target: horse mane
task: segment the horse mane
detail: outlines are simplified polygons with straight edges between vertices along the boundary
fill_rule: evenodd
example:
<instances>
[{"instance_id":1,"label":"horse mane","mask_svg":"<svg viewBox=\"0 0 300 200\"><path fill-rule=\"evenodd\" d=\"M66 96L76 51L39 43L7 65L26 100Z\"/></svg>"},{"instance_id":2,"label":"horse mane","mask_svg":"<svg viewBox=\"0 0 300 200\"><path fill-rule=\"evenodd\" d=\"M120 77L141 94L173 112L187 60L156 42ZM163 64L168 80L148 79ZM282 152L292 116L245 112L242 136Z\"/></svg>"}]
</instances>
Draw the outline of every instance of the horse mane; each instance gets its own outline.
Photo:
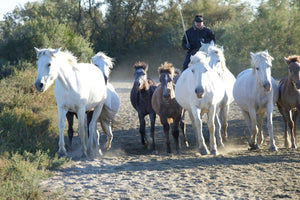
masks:
<instances>
[{"instance_id":1,"label":"horse mane","mask_svg":"<svg viewBox=\"0 0 300 200\"><path fill-rule=\"evenodd\" d=\"M158 69L158 73L161 74L163 72L168 72L173 77L175 72L175 68L174 68L172 63L164 62Z\"/></svg>"},{"instance_id":2,"label":"horse mane","mask_svg":"<svg viewBox=\"0 0 300 200\"><path fill-rule=\"evenodd\" d=\"M200 51L199 51L193 56L191 56L190 63L189 62L189 67L198 62L203 61L201 60L206 60L207 58L207 53ZM207 68L206 64L205 67L206 68Z\"/></svg>"},{"instance_id":3,"label":"horse mane","mask_svg":"<svg viewBox=\"0 0 300 200\"><path fill-rule=\"evenodd\" d=\"M135 63L133 67L136 69L134 70L140 69L140 68L146 71L148 70L148 64L147 64L144 62L139 61Z\"/></svg>"},{"instance_id":4,"label":"horse mane","mask_svg":"<svg viewBox=\"0 0 300 200\"><path fill-rule=\"evenodd\" d=\"M258 52L254 54L254 57L252 57L251 62L251 67L253 68L263 59L267 60L268 62L268 64L269 62L271 67L272 65L272 60L275 59L271 56L269 54L267 51L260 51L262 52Z\"/></svg>"},{"instance_id":5,"label":"horse mane","mask_svg":"<svg viewBox=\"0 0 300 200\"><path fill-rule=\"evenodd\" d=\"M289 62L299 62L300 64L300 60L299 56L295 55L292 55L288 57L287 60Z\"/></svg>"},{"instance_id":6,"label":"horse mane","mask_svg":"<svg viewBox=\"0 0 300 200\"><path fill-rule=\"evenodd\" d=\"M54 52L57 50L53 49L49 48L50 49L43 49L39 50L39 53L37 55L38 60L41 56L45 55L49 57L53 57L55 58L60 57L67 58L67 59L71 66L77 69L78 69L77 66L77 59L71 52L67 51L58 51L58 52L54 54Z\"/></svg>"},{"instance_id":7,"label":"horse mane","mask_svg":"<svg viewBox=\"0 0 300 200\"><path fill-rule=\"evenodd\" d=\"M92 58L92 59L95 65L94 59L98 58L102 59L102 60L104 63L103 68L105 69L102 69L102 66L98 66L103 72L107 78L108 77L109 77L111 70L112 68L113 70L114 60L115 62L114 58L112 58L108 56L104 53L103 52L99 52L93 57Z\"/></svg>"}]
</instances>

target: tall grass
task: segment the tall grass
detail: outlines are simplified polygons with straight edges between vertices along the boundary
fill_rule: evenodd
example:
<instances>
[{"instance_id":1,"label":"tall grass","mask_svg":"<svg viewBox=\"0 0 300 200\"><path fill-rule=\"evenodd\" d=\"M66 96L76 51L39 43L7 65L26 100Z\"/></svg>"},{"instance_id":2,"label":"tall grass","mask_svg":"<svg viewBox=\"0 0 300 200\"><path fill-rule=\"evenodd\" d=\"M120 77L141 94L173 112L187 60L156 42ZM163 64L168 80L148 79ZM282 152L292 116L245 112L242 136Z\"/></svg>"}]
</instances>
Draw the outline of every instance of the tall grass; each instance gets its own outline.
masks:
<instances>
[{"instance_id":1,"label":"tall grass","mask_svg":"<svg viewBox=\"0 0 300 200\"><path fill-rule=\"evenodd\" d=\"M41 199L42 196L38 186L40 180L51 175L49 170L57 167L64 163L66 159L58 159L56 154L57 150L58 137L57 132L57 114L56 105L53 88L42 94L36 92L33 84L36 74L36 68L32 65L28 64L28 68L15 72L13 76L9 76L0 80L0 174L0 199Z\"/></svg>"}]
</instances>

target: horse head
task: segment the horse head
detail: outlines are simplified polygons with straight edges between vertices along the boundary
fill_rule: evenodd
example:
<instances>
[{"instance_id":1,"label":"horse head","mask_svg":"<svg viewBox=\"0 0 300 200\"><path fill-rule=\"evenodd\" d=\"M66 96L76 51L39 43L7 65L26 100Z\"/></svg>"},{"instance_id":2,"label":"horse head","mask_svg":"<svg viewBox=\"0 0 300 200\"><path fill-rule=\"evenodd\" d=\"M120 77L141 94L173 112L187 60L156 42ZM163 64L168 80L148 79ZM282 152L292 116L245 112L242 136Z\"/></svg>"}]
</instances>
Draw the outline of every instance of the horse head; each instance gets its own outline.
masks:
<instances>
[{"instance_id":1,"label":"horse head","mask_svg":"<svg viewBox=\"0 0 300 200\"><path fill-rule=\"evenodd\" d=\"M112 68L113 70L114 60L114 59L109 57L102 52L98 52L95 56L92 57L93 64L97 66L103 73L106 78L107 79L108 79L111 71Z\"/></svg>"},{"instance_id":2,"label":"horse head","mask_svg":"<svg viewBox=\"0 0 300 200\"><path fill-rule=\"evenodd\" d=\"M210 59L204 52L199 51L193 56L191 56L191 61L189 64L189 69L191 70L193 78L193 81L195 85L195 90L194 90L197 97L198 98L200 99L204 97L206 90L205 92L204 85L208 80L204 80L205 78L205 74L210 71L213 70L209 67L209 63Z\"/></svg>"},{"instance_id":3,"label":"horse head","mask_svg":"<svg viewBox=\"0 0 300 200\"><path fill-rule=\"evenodd\" d=\"M58 72L55 66L56 66L55 61L54 63L53 58L59 53L61 48L55 49L57 50L49 49L41 49L41 50L35 47L34 48L36 52L38 61L36 62L38 71L37 70L37 75L35 83L36 90L40 92L44 92L45 91L51 86L58 76Z\"/></svg>"},{"instance_id":4,"label":"horse head","mask_svg":"<svg viewBox=\"0 0 300 200\"><path fill-rule=\"evenodd\" d=\"M271 69L273 57L269 55L267 50L264 50L266 51L255 53L250 52L251 58L251 66L254 74L257 78L257 80L259 83L264 89L264 90L268 92L271 91L272 87L271 80Z\"/></svg>"},{"instance_id":5,"label":"horse head","mask_svg":"<svg viewBox=\"0 0 300 200\"><path fill-rule=\"evenodd\" d=\"M289 71L288 74L288 79L292 84L295 88L300 89L300 60L299 56L294 55L292 56L287 57L289 58L284 58L284 59L288 66Z\"/></svg>"},{"instance_id":6,"label":"horse head","mask_svg":"<svg viewBox=\"0 0 300 200\"><path fill-rule=\"evenodd\" d=\"M148 64L147 64L143 62L138 62L136 63L135 63L133 67L134 67L135 71L134 75L135 77L134 86L139 90L146 89L146 91L149 87L148 80L147 76Z\"/></svg>"},{"instance_id":7,"label":"horse head","mask_svg":"<svg viewBox=\"0 0 300 200\"><path fill-rule=\"evenodd\" d=\"M226 64L223 47L211 46L210 46L208 50L208 55L210 56L210 60L209 65L213 70L214 68L219 75L220 75L224 74L226 66Z\"/></svg>"},{"instance_id":8,"label":"horse head","mask_svg":"<svg viewBox=\"0 0 300 200\"><path fill-rule=\"evenodd\" d=\"M206 43L200 42L201 44L201 46L199 50L200 51L207 53L208 53L209 46L210 47L215 45L213 39L210 43Z\"/></svg>"},{"instance_id":9,"label":"horse head","mask_svg":"<svg viewBox=\"0 0 300 200\"><path fill-rule=\"evenodd\" d=\"M163 89L163 97L166 98L171 98L171 99L175 98L174 85L173 78L174 80L175 69L171 63L165 62L165 63L161 65L158 69L159 77L161 85L161 86Z\"/></svg>"}]
</instances>

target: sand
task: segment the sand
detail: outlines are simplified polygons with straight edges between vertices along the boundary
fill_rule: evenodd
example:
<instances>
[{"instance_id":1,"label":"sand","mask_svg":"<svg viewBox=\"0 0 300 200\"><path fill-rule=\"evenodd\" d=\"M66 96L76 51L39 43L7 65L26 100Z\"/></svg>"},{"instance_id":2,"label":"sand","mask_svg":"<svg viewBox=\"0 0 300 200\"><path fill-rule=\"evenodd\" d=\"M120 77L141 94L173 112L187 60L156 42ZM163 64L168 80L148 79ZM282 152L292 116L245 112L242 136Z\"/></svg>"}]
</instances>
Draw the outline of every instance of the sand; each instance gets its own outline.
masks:
<instances>
[{"instance_id":1,"label":"sand","mask_svg":"<svg viewBox=\"0 0 300 200\"><path fill-rule=\"evenodd\" d=\"M107 138L102 133L100 141L103 153L102 157L90 158L80 158L81 147L79 137L75 134L72 151L67 152L74 159L55 172L54 176L41 182L40 186L45 199L155 199L300 199L300 149L284 149L283 121L276 107L273 118L274 126L274 134L278 152L269 152L269 136L264 122L265 141L259 150L250 151L247 143L248 133L239 108L233 102L229 115L228 140L225 144L225 149L220 150L218 156L208 155L204 156L199 154L196 145L194 132L188 118L187 121L187 135L190 145L188 149L182 144L181 155L166 153L164 133L158 116L156 122L156 128L158 155L152 155L151 148L146 148L141 144L138 130L139 126L137 114L131 105L129 97L133 81L112 81L119 95L121 103L116 119L119 123L113 129L114 138L112 144L112 148L108 151L103 150ZM149 120L146 116L147 134L150 138ZM204 132L208 132L205 119ZM174 143L171 136L171 143Z\"/></svg>"}]
</instances>

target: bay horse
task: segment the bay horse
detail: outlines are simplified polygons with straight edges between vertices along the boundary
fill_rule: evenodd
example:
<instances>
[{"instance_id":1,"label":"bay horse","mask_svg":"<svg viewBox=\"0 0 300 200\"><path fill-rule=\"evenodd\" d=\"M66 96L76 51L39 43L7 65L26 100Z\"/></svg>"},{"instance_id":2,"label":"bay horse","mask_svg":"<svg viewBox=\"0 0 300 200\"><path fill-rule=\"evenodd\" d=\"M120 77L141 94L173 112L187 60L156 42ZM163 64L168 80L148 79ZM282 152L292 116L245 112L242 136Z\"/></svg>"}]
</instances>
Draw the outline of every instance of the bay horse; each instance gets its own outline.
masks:
<instances>
[{"instance_id":1,"label":"bay horse","mask_svg":"<svg viewBox=\"0 0 300 200\"><path fill-rule=\"evenodd\" d=\"M55 81L55 86L54 90L57 103L59 122L58 126L59 132L59 155L65 156L67 153L65 147L64 136L65 122L65 118L68 111L75 112L78 117L78 128L82 146L83 156L87 156L88 151L92 153L95 152L101 154L101 150L99 147L99 136L97 132L97 120L102 110L107 94L104 77L100 69L95 66L96 65L85 63L77 63L77 59L69 52L61 52L61 48L55 49L42 49L34 48L36 52L38 61L37 62L37 75L35 83L36 90L40 92L45 92ZM85 128L85 112L92 109L94 109L93 115L90 123L89 130L91 135L88 140L86 136L87 136ZM87 139L88 141L86 146Z\"/></svg>"},{"instance_id":2,"label":"bay horse","mask_svg":"<svg viewBox=\"0 0 300 200\"><path fill-rule=\"evenodd\" d=\"M185 131L185 125L184 120L180 120L182 119L183 110L181 106L177 102L175 98L175 90L174 92L176 82L180 75L180 72L175 70L175 69L171 63L166 62L161 65L158 69L160 83L155 90L152 97L152 105L153 109L160 117L161 124L162 124L166 139L167 153L171 153L171 148L169 135L170 123L172 127L172 133L175 143L176 151L178 155L180 153L179 130L180 125L184 138L184 142L187 148L189 146L186 138Z\"/></svg>"},{"instance_id":3,"label":"bay horse","mask_svg":"<svg viewBox=\"0 0 300 200\"><path fill-rule=\"evenodd\" d=\"M277 102L277 106L283 118L285 126L285 131L284 135L285 139L285 148L297 148L296 141L296 124L298 115L300 111L300 91L299 93L300 87L300 57L296 55L292 55L287 58L283 58L288 66L288 76L280 80L279 85L279 97ZM290 137L289 139L288 126L290 130Z\"/></svg>"},{"instance_id":4,"label":"bay horse","mask_svg":"<svg viewBox=\"0 0 300 200\"><path fill-rule=\"evenodd\" d=\"M131 90L130 97L131 104L138 113L139 123L140 125L139 130L141 137L141 143L144 145L148 145L146 134L145 125L145 116L149 115L151 125L150 129L152 140L152 147L153 153L156 153L155 138L155 126L156 114L152 107L151 101L154 91L157 87L155 81L147 76L148 64L139 61L134 64L134 74L135 78L133 86Z\"/></svg>"},{"instance_id":5,"label":"bay horse","mask_svg":"<svg viewBox=\"0 0 300 200\"><path fill-rule=\"evenodd\" d=\"M104 76L106 82L107 92L107 96L104 102L103 108L98 120L100 123L103 130L107 137L107 141L105 147L107 151L111 148L111 143L113 139L112 126L115 116L118 111L120 104L120 100L115 90L114 86L110 83L108 81L110 73L113 68L114 63L114 59L108 56L104 52L99 52L94 56L92 58L93 64L97 66L102 72ZM73 128L73 120L76 113L72 112L68 112L66 116L68 123L68 130L69 144L72 149L72 140L74 131ZM87 112L87 126L89 126L93 114L93 110Z\"/></svg>"},{"instance_id":6,"label":"bay horse","mask_svg":"<svg viewBox=\"0 0 300 200\"><path fill-rule=\"evenodd\" d=\"M269 55L268 50L264 51L254 53L250 52L251 58L251 68L245 70L240 73L237 77L236 81L234 85L233 92L234 99L237 104L240 108L250 133L249 146L253 149L258 149L260 144L262 144L264 139L263 134L262 127L264 115L267 114L267 126L269 134L270 140L270 151L277 151L277 146L276 148L273 132L273 119L272 121L274 105L278 98L278 86L276 82L271 75L271 69L273 57Z\"/></svg>"},{"instance_id":7,"label":"bay horse","mask_svg":"<svg viewBox=\"0 0 300 200\"><path fill-rule=\"evenodd\" d=\"M224 84L220 77L214 70L210 68L209 63L210 58L203 51L199 51L193 56L191 56L191 60L187 69L183 71L178 80L175 87L175 97L180 106L188 112L194 128L199 148L199 152L203 155L210 153L214 155L218 154L215 135L215 123L218 123L218 120L215 121L217 110L220 104L224 97L225 93L225 89ZM202 129L203 125L201 115L205 113L209 114L208 115L208 125L210 136L210 141L209 150L208 150L203 136Z\"/></svg>"}]
</instances>

